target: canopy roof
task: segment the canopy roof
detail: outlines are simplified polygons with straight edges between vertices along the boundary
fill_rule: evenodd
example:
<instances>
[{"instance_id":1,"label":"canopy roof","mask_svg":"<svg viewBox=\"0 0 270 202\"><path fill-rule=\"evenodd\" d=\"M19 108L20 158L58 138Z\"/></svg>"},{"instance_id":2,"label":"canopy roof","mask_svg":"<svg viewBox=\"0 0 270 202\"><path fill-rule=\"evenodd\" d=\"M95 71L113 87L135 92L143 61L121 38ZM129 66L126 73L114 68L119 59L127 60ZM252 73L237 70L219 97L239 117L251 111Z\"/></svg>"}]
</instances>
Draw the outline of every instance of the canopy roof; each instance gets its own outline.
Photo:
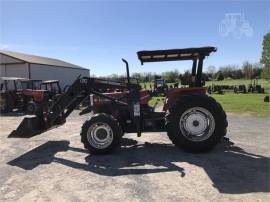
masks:
<instances>
[{"instance_id":1,"label":"canopy roof","mask_svg":"<svg viewBox=\"0 0 270 202\"><path fill-rule=\"evenodd\" d=\"M201 57L209 56L211 52L214 52L218 49L215 47L208 46L206 47L193 48L177 49L158 50L146 51L141 51L137 52L138 58L141 62L142 64L145 62L157 62L168 61L187 60L193 60L198 58Z\"/></svg>"}]
</instances>

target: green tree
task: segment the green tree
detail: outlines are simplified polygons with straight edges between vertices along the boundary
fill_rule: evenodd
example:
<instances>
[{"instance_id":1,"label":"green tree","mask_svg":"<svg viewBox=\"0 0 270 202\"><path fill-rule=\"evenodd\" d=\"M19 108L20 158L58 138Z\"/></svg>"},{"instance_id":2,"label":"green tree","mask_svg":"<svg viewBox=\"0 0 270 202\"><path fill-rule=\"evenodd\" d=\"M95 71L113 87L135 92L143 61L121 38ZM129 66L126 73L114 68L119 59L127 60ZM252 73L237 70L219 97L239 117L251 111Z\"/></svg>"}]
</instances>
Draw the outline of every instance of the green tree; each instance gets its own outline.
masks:
<instances>
[{"instance_id":1,"label":"green tree","mask_svg":"<svg viewBox=\"0 0 270 202\"><path fill-rule=\"evenodd\" d=\"M114 80L118 80L119 79L119 75L115 74L112 74L108 76L109 79Z\"/></svg>"},{"instance_id":2,"label":"green tree","mask_svg":"<svg viewBox=\"0 0 270 202\"><path fill-rule=\"evenodd\" d=\"M180 79L181 81L181 85L189 85L191 82L191 75L190 71L185 71L183 75L182 74Z\"/></svg>"},{"instance_id":3,"label":"green tree","mask_svg":"<svg viewBox=\"0 0 270 202\"><path fill-rule=\"evenodd\" d=\"M133 73L131 77L134 78L138 79L140 82L145 82L143 78L141 73Z\"/></svg>"},{"instance_id":4,"label":"green tree","mask_svg":"<svg viewBox=\"0 0 270 202\"><path fill-rule=\"evenodd\" d=\"M269 79L270 81L270 66L265 66L262 71L261 73L261 77L265 79Z\"/></svg>"},{"instance_id":5,"label":"green tree","mask_svg":"<svg viewBox=\"0 0 270 202\"><path fill-rule=\"evenodd\" d=\"M154 77L153 73L149 72L144 72L143 75L144 82L150 82L154 80Z\"/></svg>"},{"instance_id":6,"label":"green tree","mask_svg":"<svg viewBox=\"0 0 270 202\"><path fill-rule=\"evenodd\" d=\"M179 76L179 74L178 70L174 70L172 71L163 72L162 74L162 77L168 82L175 82Z\"/></svg>"},{"instance_id":7,"label":"green tree","mask_svg":"<svg viewBox=\"0 0 270 202\"><path fill-rule=\"evenodd\" d=\"M246 60L243 64L242 68L244 75L247 79L250 79L252 77L253 71L253 65L247 61Z\"/></svg>"},{"instance_id":8,"label":"green tree","mask_svg":"<svg viewBox=\"0 0 270 202\"><path fill-rule=\"evenodd\" d=\"M207 71L208 77L209 77L213 78L216 72L216 67L212 65L211 65L209 66L208 67Z\"/></svg>"},{"instance_id":9,"label":"green tree","mask_svg":"<svg viewBox=\"0 0 270 202\"><path fill-rule=\"evenodd\" d=\"M262 73L263 68L261 63L254 63L253 66L253 72L251 77L252 79L256 78L260 78Z\"/></svg>"},{"instance_id":10,"label":"green tree","mask_svg":"<svg viewBox=\"0 0 270 202\"><path fill-rule=\"evenodd\" d=\"M270 79L270 32L269 32L264 36L263 43L263 47L262 54L260 62L265 65L264 66L264 67L262 71L262 77L265 78Z\"/></svg>"},{"instance_id":11,"label":"green tree","mask_svg":"<svg viewBox=\"0 0 270 202\"><path fill-rule=\"evenodd\" d=\"M222 72L220 70L217 74L217 80L220 81L224 80L224 77Z\"/></svg>"}]
</instances>

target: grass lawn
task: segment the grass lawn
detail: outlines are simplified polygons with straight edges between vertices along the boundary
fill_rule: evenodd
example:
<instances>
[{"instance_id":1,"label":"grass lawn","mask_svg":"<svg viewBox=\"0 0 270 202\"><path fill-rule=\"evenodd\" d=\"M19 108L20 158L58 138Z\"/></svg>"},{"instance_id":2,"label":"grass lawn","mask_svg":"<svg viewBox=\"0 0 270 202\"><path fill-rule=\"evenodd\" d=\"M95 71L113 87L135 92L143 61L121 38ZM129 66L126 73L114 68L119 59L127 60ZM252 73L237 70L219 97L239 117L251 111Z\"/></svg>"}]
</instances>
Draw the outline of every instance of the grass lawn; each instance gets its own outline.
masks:
<instances>
[{"instance_id":1,"label":"grass lawn","mask_svg":"<svg viewBox=\"0 0 270 202\"><path fill-rule=\"evenodd\" d=\"M143 82L145 83L140 83L141 87L144 89L150 90L151 89L150 86L151 84L152 88L154 87L154 83L150 82ZM145 89L145 87L146 87L146 88Z\"/></svg>"},{"instance_id":2,"label":"grass lawn","mask_svg":"<svg viewBox=\"0 0 270 202\"><path fill-rule=\"evenodd\" d=\"M152 98L148 103L149 106L154 107L155 104L161 101L164 102L165 101L165 97L152 97Z\"/></svg>"},{"instance_id":3,"label":"grass lawn","mask_svg":"<svg viewBox=\"0 0 270 202\"><path fill-rule=\"evenodd\" d=\"M224 92L226 93L224 95L212 94L210 95L213 97L221 104L226 112L229 112L243 114L249 114L257 116L270 117L270 103L266 103L263 101L264 97L268 94L250 94L252 93L244 94L236 94L228 92ZM243 79L236 80L228 79L227 80L219 81L210 81L206 83L206 85L210 85L214 84L219 85L238 85L242 84L247 85L251 83L251 80ZM270 93L270 82L266 80L262 79L261 79L257 82L265 88L266 92ZM150 106L154 106L156 102L161 101L162 101L163 97L154 97L149 103ZM147 89L150 89L150 81L149 83L145 83ZM144 83L141 83L142 87L144 86ZM153 83L152 86L153 88Z\"/></svg>"},{"instance_id":4,"label":"grass lawn","mask_svg":"<svg viewBox=\"0 0 270 202\"><path fill-rule=\"evenodd\" d=\"M258 116L269 117L270 115L270 103L265 103L263 100L266 94L243 94L225 93L224 95L212 94L210 95L213 97L221 104L226 112L230 112L242 114L249 114Z\"/></svg>"},{"instance_id":5,"label":"grass lawn","mask_svg":"<svg viewBox=\"0 0 270 202\"><path fill-rule=\"evenodd\" d=\"M143 89L151 90L149 89L151 89L150 86L150 84L153 90L154 86L154 83L152 82L144 82L140 83L140 84ZM175 84L173 83L166 83L168 86Z\"/></svg>"},{"instance_id":6,"label":"grass lawn","mask_svg":"<svg viewBox=\"0 0 270 202\"><path fill-rule=\"evenodd\" d=\"M247 114L262 117L270 117L270 103L266 103L263 101L265 94L242 94L226 93L223 95L213 94L209 95L211 96L217 100L222 106L226 112L228 112L240 114ZM166 99L163 97L153 97L149 102L148 104L153 107L156 103L160 101L164 101Z\"/></svg>"},{"instance_id":7,"label":"grass lawn","mask_svg":"<svg viewBox=\"0 0 270 202\"><path fill-rule=\"evenodd\" d=\"M225 85L235 85L244 84L246 85L251 84L251 80L249 79L226 79L222 81L208 81L207 80L206 85L216 84ZM266 86L270 87L270 82L268 80L264 79L258 79L258 84L265 86Z\"/></svg>"}]
</instances>

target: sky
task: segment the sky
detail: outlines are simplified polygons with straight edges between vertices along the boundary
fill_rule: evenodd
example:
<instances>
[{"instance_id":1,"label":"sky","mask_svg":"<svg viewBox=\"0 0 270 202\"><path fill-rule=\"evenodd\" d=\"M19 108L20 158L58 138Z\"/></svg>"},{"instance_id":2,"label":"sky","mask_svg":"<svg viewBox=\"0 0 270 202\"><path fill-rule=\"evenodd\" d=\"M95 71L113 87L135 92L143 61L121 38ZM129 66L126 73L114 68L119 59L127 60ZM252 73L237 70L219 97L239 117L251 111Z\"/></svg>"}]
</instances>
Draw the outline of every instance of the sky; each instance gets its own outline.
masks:
<instances>
[{"instance_id":1,"label":"sky","mask_svg":"<svg viewBox=\"0 0 270 202\"><path fill-rule=\"evenodd\" d=\"M132 1L71 1L24 1L0 0L0 49L15 51L60 59L90 69L91 74L102 76L113 74L125 74L125 67L120 58L124 58L130 62L130 72L151 72L158 73L170 70L176 69L182 72L191 68L191 62L179 62L146 63L142 67L135 52L142 50L148 50L210 46L218 47L218 51L207 57L204 64L205 71L210 64L218 67L229 64L241 65L244 61L259 62L261 55L263 36L270 31L270 0L246 1L242 0L234 1L208 1L204 0L198 1L194 0L188 1L179 0L169 1L142 0Z\"/></svg>"}]
</instances>

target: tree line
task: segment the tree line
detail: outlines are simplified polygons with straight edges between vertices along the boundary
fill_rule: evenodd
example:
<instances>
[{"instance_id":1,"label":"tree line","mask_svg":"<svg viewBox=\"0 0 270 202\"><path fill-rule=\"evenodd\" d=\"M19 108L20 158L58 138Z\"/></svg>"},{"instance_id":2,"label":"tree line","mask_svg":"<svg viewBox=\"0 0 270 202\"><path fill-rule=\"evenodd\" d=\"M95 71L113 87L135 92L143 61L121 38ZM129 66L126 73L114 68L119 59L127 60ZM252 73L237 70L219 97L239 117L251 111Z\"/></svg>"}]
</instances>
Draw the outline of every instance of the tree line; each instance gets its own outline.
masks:
<instances>
[{"instance_id":1,"label":"tree line","mask_svg":"<svg viewBox=\"0 0 270 202\"><path fill-rule=\"evenodd\" d=\"M269 68L264 67L262 64L258 63L253 64L247 61L245 61L242 66L234 65L230 65L222 66L218 68L214 66L209 66L203 74L202 76L205 81L214 80L224 80L225 78L238 79L250 79L259 78L270 79L269 74L270 76ZM177 69L170 71L166 71L160 74L149 72L138 73L134 73L130 76L140 82L151 82L158 78L162 78L166 80L166 82L172 83L177 82L180 80L186 80L190 78L191 74L190 70L185 71L184 73L180 73ZM126 75L121 75L113 74L102 78L113 80L122 80L126 79Z\"/></svg>"},{"instance_id":2,"label":"tree line","mask_svg":"<svg viewBox=\"0 0 270 202\"><path fill-rule=\"evenodd\" d=\"M181 79L181 75L178 70L173 70L171 71L167 71L160 74L149 72L138 73L134 73L131 75L131 79L140 82L151 82L155 80L155 79L162 78L166 80L166 82L171 82L169 83L176 82ZM112 80L124 80L126 79L126 75L123 75L113 74L108 76L102 77L98 77L101 78Z\"/></svg>"},{"instance_id":3,"label":"tree line","mask_svg":"<svg viewBox=\"0 0 270 202\"><path fill-rule=\"evenodd\" d=\"M243 66L233 65L228 65L220 67L219 67L217 71L215 66L209 66L204 76L205 76L206 80L223 80L224 78L239 79L244 79L242 78L249 79L260 78L269 79L269 67L264 67L264 65L260 63L253 63L253 64L247 61L246 61L241 65Z\"/></svg>"}]
</instances>

